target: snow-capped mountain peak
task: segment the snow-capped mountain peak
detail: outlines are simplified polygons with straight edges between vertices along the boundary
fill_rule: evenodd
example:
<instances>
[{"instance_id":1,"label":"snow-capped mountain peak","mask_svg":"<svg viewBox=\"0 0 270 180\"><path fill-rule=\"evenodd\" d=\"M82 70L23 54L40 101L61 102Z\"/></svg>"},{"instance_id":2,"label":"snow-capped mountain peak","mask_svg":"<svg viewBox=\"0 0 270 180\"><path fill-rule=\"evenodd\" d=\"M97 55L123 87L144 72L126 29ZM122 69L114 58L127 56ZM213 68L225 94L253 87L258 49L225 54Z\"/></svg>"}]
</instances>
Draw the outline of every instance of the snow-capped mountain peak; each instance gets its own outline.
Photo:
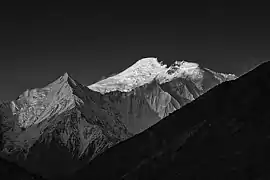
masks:
<instances>
[{"instance_id":1,"label":"snow-capped mountain peak","mask_svg":"<svg viewBox=\"0 0 270 180\"><path fill-rule=\"evenodd\" d=\"M145 58L138 61L130 67L116 75L100 81L94 84L88 86L90 89L101 92L108 92L112 91L119 90L123 92L127 92L130 91L136 87L137 87L150 82L161 72L165 71L166 69L166 65L162 65L162 64L158 62L156 58Z\"/></svg>"},{"instance_id":2,"label":"snow-capped mountain peak","mask_svg":"<svg viewBox=\"0 0 270 180\"><path fill-rule=\"evenodd\" d=\"M164 83L170 81L175 78L180 77L184 77L189 76L193 78L201 77L201 72L199 66L199 64L185 61L177 61L167 69L167 65L163 65L162 62L158 62L157 58L149 57L151 58L144 58L138 61L134 64L125 70L116 75L113 76L100 81L88 86L91 89L102 93L114 91L118 90L124 92L128 92L135 88L149 83L155 79L160 83Z\"/></svg>"}]
</instances>

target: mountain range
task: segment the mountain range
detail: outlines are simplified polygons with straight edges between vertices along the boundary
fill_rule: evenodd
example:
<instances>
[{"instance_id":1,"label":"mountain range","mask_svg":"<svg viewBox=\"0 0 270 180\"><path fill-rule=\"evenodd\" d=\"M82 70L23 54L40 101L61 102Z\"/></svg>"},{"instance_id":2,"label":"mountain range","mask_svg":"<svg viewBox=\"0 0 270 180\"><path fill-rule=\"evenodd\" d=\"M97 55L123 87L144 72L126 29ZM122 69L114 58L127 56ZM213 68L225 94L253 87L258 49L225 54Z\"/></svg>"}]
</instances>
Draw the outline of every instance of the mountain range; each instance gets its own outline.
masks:
<instances>
[{"instance_id":1,"label":"mountain range","mask_svg":"<svg viewBox=\"0 0 270 180\"><path fill-rule=\"evenodd\" d=\"M122 142L99 155L90 163L69 177L63 178L68 180L79 179L112 179L135 180L135 179L146 180L180 179L187 180L199 179L222 180L270 180L270 116L268 104L270 100L270 61L263 63L236 79L231 81L224 82L208 91L193 101L187 104L144 131Z\"/></svg>"},{"instance_id":2,"label":"mountain range","mask_svg":"<svg viewBox=\"0 0 270 180\"><path fill-rule=\"evenodd\" d=\"M155 58L145 58L138 61L126 70L88 86L81 84L67 73L45 87L27 90L11 102L2 102L0 107L1 139L0 157L17 164L32 173L39 174L46 178L56 178L73 174L86 168L89 163L94 165L96 157L101 158L103 153L110 154L110 150L114 145L116 150L124 143L132 142L150 131L148 129L160 127L161 120L167 122L166 117L173 118L176 110L178 111L216 86L228 81L233 81L237 79L236 75L215 72L196 63L184 61L177 61L170 66L164 65ZM155 147L156 135L153 134L154 142L147 142ZM148 137L138 143L138 148ZM183 113L183 118L180 122L187 121ZM163 131L172 131L165 126ZM137 145L133 144L130 148Z\"/></svg>"}]
</instances>

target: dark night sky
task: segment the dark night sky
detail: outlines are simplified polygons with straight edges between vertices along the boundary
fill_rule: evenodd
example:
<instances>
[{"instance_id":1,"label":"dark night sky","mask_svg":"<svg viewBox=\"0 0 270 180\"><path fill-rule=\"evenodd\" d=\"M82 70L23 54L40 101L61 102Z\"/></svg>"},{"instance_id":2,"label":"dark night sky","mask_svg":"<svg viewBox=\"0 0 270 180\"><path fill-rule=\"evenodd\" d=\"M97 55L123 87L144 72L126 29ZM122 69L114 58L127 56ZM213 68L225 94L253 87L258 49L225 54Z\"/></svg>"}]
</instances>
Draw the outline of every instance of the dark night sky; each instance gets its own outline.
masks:
<instances>
[{"instance_id":1,"label":"dark night sky","mask_svg":"<svg viewBox=\"0 0 270 180\"><path fill-rule=\"evenodd\" d=\"M233 73L240 75L261 62L270 59L270 44L269 7L249 6L245 5L232 7L216 6L168 6L139 6L134 5L129 7L119 6L56 6L43 6L29 7L25 6L9 7L1 6L0 13L0 84L0 100L14 99L28 88L43 87L53 81L66 72L70 73L74 78L83 84L89 85L103 76L122 71L143 57L155 57L169 64L177 60L190 60L216 71Z\"/></svg>"}]
</instances>

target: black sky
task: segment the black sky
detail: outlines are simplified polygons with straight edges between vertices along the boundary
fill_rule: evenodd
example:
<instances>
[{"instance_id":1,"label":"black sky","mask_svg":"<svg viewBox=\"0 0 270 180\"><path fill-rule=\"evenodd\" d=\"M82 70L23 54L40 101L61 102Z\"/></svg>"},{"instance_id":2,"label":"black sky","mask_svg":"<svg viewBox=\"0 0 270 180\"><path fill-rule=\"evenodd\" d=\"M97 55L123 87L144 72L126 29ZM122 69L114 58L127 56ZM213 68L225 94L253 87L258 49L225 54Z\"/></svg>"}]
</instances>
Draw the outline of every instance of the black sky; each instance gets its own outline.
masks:
<instances>
[{"instance_id":1,"label":"black sky","mask_svg":"<svg viewBox=\"0 0 270 180\"><path fill-rule=\"evenodd\" d=\"M155 57L169 64L177 60L190 60L216 71L233 73L240 75L259 63L270 59L270 38L269 7L263 6L250 6L246 5L236 6L215 6L207 5L201 6L189 6L185 5L173 6L137 5L129 6L64 6L27 6L1 7L0 16L0 84L0 100L14 99L28 88L43 87L65 73L69 73L82 84L89 85L103 76L122 71L143 57Z\"/></svg>"}]
</instances>

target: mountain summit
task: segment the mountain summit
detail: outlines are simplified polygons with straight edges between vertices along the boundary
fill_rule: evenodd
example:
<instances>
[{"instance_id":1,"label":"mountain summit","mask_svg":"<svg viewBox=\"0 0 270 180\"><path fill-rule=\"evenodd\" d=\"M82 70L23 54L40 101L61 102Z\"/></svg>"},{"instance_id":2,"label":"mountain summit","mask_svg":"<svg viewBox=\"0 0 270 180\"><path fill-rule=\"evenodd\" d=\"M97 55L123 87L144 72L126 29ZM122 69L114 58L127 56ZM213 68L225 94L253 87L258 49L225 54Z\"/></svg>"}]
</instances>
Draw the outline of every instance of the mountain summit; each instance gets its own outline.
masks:
<instances>
[{"instance_id":1,"label":"mountain summit","mask_svg":"<svg viewBox=\"0 0 270 180\"><path fill-rule=\"evenodd\" d=\"M88 86L91 89L103 93L114 91L118 90L124 92L129 92L135 88L151 82L155 79L161 84L171 81L177 78L183 78L202 79L204 71L203 68L199 68L199 64L191 62L183 61L176 61L174 64L167 68L167 65L163 65L163 62L158 62L157 58L145 58L138 61L130 67L118 74L110 77ZM220 76L223 76L223 79L227 79L230 80L238 78L234 74L229 74L219 73Z\"/></svg>"},{"instance_id":2,"label":"mountain summit","mask_svg":"<svg viewBox=\"0 0 270 180\"><path fill-rule=\"evenodd\" d=\"M205 179L216 180L241 179L245 180L250 179L270 179L270 135L269 131L270 125L270 117L269 108L267 105L270 100L270 61L264 63L233 81L227 81L213 88L182 108L174 112L143 132L111 148L93 160L91 164L81 169L70 177L65 179L88 179L89 177L100 180L115 179L132 180L136 179L145 180L162 180L166 179L175 180ZM99 173L100 169L107 173Z\"/></svg>"},{"instance_id":3,"label":"mountain summit","mask_svg":"<svg viewBox=\"0 0 270 180\"><path fill-rule=\"evenodd\" d=\"M233 80L237 78L235 75L231 74L218 73L206 68L201 67L196 63L184 61L177 61L169 67L157 61L157 58L145 58L138 61L130 67L120 73L90 85L88 88L99 93L103 94L105 98L111 99L110 102L121 112L122 120L130 132L134 134L139 133L158 122L161 119L188 103L192 101L213 87L223 82Z\"/></svg>"},{"instance_id":4,"label":"mountain summit","mask_svg":"<svg viewBox=\"0 0 270 180\"><path fill-rule=\"evenodd\" d=\"M73 93L74 89L72 88L78 85L74 81L66 72L65 74L52 83L43 88L39 88L30 90L27 90L16 99L16 101L11 101L11 106L13 115L17 116L18 122L21 127L25 128L41 123L44 119L49 119L53 116L58 115L75 107L75 104L80 101L78 97Z\"/></svg>"},{"instance_id":5,"label":"mountain summit","mask_svg":"<svg viewBox=\"0 0 270 180\"><path fill-rule=\"evenodd\" d=\"M0 107L1 141L0 156L21 166L25 167L28 171L40 174L46 178L55 177L66 174L70 174L81 168L91 161L97 156L109 148L133 136L142 132L152 126L171 113L194 100L207 91L220 83L236 79L236 76L229 74L218 73L205 68L201 68L198 64L184 61L177 61L169 67L158 62L156 58L145 58L138 61L133 65L121 73L98 82L87 87L81 84L66 73L53 82L43 88L38 88L27 90L19 96L16 100L2 103Z\"/></svg>"}]
</instances>

